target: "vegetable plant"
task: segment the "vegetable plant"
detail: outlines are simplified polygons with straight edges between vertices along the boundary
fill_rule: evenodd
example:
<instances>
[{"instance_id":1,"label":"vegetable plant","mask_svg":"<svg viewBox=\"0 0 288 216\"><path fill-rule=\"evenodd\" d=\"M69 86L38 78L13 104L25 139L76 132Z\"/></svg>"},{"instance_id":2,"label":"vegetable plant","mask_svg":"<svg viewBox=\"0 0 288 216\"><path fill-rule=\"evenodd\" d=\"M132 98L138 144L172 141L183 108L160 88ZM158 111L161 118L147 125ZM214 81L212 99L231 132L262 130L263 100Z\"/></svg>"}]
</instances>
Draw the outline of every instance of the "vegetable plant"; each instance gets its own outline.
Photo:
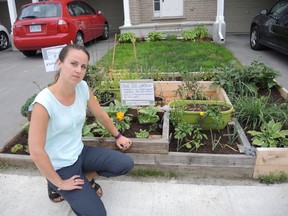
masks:
<instances>
[{"instance_id":1,"label":"vegetable plant","mask_svg":"<svg viewBox=\"0 0 288 216\"><path fill-rule=\"evenodd\" d=\"M148 138L149 136L149 132L145 130L141 129L137 132L135 132L136 137L139 138Z\"/></svg>"},{"instance_id":2,"label":"vegetable plant","mask_svg":"<svg viewBox=\"0 0 288 216\"><path fill-rule=\"evenodd\" d=\"M138 120L140 124L155 123L157 123L159 120L160 119L157 113L159 110L159 108L154 106L146 106L148 107L143 107L138 110Z\"/></svg>"}]
</instances>

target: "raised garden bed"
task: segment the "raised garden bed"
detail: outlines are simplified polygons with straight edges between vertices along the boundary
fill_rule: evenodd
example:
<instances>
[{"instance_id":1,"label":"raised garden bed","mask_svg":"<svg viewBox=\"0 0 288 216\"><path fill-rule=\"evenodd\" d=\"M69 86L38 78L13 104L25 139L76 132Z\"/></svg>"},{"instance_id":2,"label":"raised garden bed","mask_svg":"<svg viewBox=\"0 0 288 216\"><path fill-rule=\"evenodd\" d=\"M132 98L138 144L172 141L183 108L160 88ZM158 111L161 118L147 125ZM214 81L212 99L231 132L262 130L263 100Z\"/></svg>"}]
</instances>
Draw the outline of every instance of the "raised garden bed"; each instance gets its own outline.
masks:
<instances>
[{"instance_id":1,"label":"raised garden bed","mask_svg":"<svg viewBox=\"0 0 288 216\"><path fill-rule=\"evenodd\" d=\"M232 177L257 177L260 175L265 175L270 173L268 172L276 172L283 171L287 172L288 168L288 149L270 148L266 150L265 148L257 148L256 154L257 158L253 154L250 144L243 130L239 125L237 121L235 122L239 136L239 144L238 148L241 153L233 154L217 154L182 152L175 152L170 149L165 152L161 150L157 150L160 140L169 142L170 138L168 132L162 135L162 137L158 139L152 139L155 145L152 148L157 151L161 151L161 153L143 152L151 147L144 146L146 142L144 139L133 138L133 152L132 150L128 153L132 156L137 166L142 166L154 168L169 169L167 170L175 169L175 172L192 173L198 176L202 175L207 176ZM2 161L19 166L35 166L28 155L17 155L0 153L0 161ZM85 144L90 145L95 145L95 143L108 147L115 148L114 138L92 138L92 140L88 140ZM280 92L283 97L287 99L287 91L281 88ZM107 140L107 145L103 142ZM1 153L4 149L0 149ZM168 144L164 146L167 148Z\"/></svg>"}]
</instances>

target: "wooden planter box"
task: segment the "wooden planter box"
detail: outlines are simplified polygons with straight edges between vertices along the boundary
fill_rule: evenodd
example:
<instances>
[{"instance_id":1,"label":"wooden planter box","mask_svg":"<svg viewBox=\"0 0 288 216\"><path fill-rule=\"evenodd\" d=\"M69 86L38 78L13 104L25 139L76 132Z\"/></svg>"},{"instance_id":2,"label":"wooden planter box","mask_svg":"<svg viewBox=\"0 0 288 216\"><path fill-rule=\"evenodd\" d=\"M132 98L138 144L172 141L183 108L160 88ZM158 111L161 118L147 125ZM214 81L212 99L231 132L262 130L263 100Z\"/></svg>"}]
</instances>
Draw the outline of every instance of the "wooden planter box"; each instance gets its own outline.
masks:
<instances>
[{"instance_id":1,"label":"wooden planter box","mask_svg":"<svg viewBox=\"0 0 288 216\"><path fill-rule=\"evenodd\" d=\"M250 144L243 130L235 118L231 123L236 127L238 135L239 146L238 147L241 153L242 154L216 154L194 153L172 152L167 153L169 154L144 154L130 153L135 163L138 167L145 168L160 169L166 171L174 171L179 174L185 176L189 175L197 177L214 177L223 178L221 177L232 178L234 177L239 178L252 178L255 164L255 157L245 153L246 149L251 148Z\"/></svg>"},{"instance_id":2,"label":"wooden planter box","mask_svg":"<svg viewBox=\"0 0 288 216\"><path fill-rule=\"evenodd\" d=\"M180 81L154 81L154 91L155 97L161 97L165 99L164 104L166 105L170 102L174 100L176 96L176 92L179 87L179 86L183 85L184 82ZM210 85L214 82L210 81L199 81L196 83L200 86L199 87L203 89L203 93L211 99L209 100L219 101L223 101L231 104L231 102L228 97L224 89L219 86L215 87L217 88L210 89Z\"/></svg>"},{"instance_id":3,"label":"wooden planter box","mask_svg":"<svg viewBox=\"0 0 288 216\"><path fill-rule=\"evenodd\" d=\"M173 101L176 96L176 92L179 87L179 86L183 85L184 82L180 81L154 81L154 93L155 97L163 98L164 100L163 105L168 105L169 102ZM214 100L223 101L231 104L231 103L227 95L224 90L224 89L219 86L215 87L217 88L211 89L209 88L212 83L211 81L199 81L197 82L199 86L199 87L203 89L203 93L207 96L212 100ZM120 89L110 89L108 90L116 94L116 99L120 101L121 101Z\"/></svg>"},{"instance_id":4,"label":"wooden planter box","mask_svg":"<svg viewBox=\"0 0 288 216\"><path fill-rule=\"evenodd\" d=\"M168 112L164 112L163 119L163 125L162 134L161 136L151 137L146 139L144 138L131 138L131 140L133 144L130 149L124 152L131 153L156 154L167 154L169 150L169 114ZM117 150L118 148L115 143L115 139L112 137L83 137L82 140L85 145L92 146L96 146L108 148Z\"/></svg>"},{"instance_id":5,"label":"wooden planter box","mask_svg":"<svg viewBox=\"0 0 288 216\"><path fill-rule=\"evenodd\" d=\"M278 174L281 172L284 172L288 174L288 148L256 148L256 159L255 166L253 174L253 178L258 178L259 176L268 175L271 173ZM278 89L280 93L283 98L288 99L288 92L285 88L279 87Z\"/></svg>"},{"instance_id":6,"label":"wooden planter box","mask_svg":"<svg viewBox=\"0 0 288 216\"><path fill-rule=\"evenodd\" d=\"M242 154L225 155L221 154L216 155L214 154L190 153L170 152L168 151L169 141L168 132L169 128L164 129L162 137L157 139L153 139L147 143L147 139L133 139L133 146L130 151L126 151L133 159L137 168L145 168L158 169L169 172L172 171L180 175L188 175L199 177L217 177L224 178L222 177L230 178L234 177L241 178L252 178L255 161L255 156L245 155L245 148L249 148L250 144L247 139L242 128L240 126L237 120L233 119L239 135L239 143L241 144L238 149L242 150ZM24 155L8 154L0 153L0 161L16 166L27 168L36 168L30 156ZM109 138L101 139L103 138L82 138L86 145L101 146L116 149L115 143L115 139Z\"/></svg>"},{"instance_id":7,"label":"wooden planter box","mask_svg":"<svg viewBox=\"0 0 288 216\"><path fill-rule=\"evenodd\" d=\"M253 176L254 178L258 178L259 176L268 175L271 173L278 174L282 172L288 173L288 149L286 148L257 148L256 153L257 157L256 158L255 166Z\"/></svg>"}]
</instances>

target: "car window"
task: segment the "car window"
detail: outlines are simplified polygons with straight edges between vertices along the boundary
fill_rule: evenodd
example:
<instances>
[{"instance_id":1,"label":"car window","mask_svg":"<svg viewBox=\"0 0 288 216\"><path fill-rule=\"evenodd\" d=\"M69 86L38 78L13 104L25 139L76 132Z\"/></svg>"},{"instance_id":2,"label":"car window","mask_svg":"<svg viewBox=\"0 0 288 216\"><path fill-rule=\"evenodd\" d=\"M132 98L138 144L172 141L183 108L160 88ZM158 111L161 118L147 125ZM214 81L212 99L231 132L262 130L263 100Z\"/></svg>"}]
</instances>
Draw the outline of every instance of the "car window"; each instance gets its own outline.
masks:
<instances>
[{"instance_id":1,"label":"car window","mask_svg":"<svg viewBox=\"0 0 288 216\"><path fill-rule=\"evenodd\" d=\"M84 2L79 2L79 6L85 10L85 14L87 15L91 15L95 14L94 9L89 6L89 5Z\"/></svg>"},{"instance_id":2,"label":"car window","mask_svg":"<svg viewBox=\"0 0 288 216\"><path fill-rule=\"evenodd\" d=\"M282 1L278 2L271 10L270 13L274 15L273 16L281 17L282 16L287 15L288 1Z\"/></svg>"},{"instance_id":3,"label":"car window","mask_svg":"<svg viewBox=\"0 0 288 216\"><path fill-rule=\"evenodd\" d=\"M79 2L72 2L68 4L69 12L71 16L78 16L85 15L86 13L85 9L81 7L78 3Z\"/></svg>"},{"instance_id":4,"label":"car window","mask_svg":"<svg viewBox=\"0 0 288 216\"><path fill-rule=\"evenodd\" d=\"M19 20L31 18L35 18L58 17L61 15L61 8L59 4L33 4L35 5L30 5L26 7L22 8L18 18Z\"/></svg>"}]
</instances>

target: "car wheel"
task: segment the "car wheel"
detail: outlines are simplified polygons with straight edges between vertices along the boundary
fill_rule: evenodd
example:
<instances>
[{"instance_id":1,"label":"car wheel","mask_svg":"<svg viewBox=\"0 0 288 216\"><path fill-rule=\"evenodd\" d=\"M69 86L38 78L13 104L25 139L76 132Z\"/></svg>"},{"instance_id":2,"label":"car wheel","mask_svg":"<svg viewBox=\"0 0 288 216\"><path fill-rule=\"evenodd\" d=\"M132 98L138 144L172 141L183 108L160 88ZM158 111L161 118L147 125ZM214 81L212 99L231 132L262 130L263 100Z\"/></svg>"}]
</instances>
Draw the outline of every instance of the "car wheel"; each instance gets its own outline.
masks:
<instances>
[{"instance_id":1,"label":"car wheel","mask_svg":"<svg viewBox=\"0 0 288 216\"><path fill-rule=\"evenodd\" d=\"M8 48L9 44L9 40L8 35L4 32L0 32L0 50L4 50Z\"/></svg>"},{"instance_id":2,"label":"car wheel","mask_svg":"<svg viewBox=\"0 0 288 216\"><path fill-rule=\"evenodd\" d=\"M106 40L109 38L109 28L108 24L104 24L104 28L103 33L101 37L101 39Z\"/></svg>"},{"instance_id":3,"label":"car wheel","mask_svg":"<svg viewBox=\"0 0 288 216\"><path fill-rule=\"evenodd\" d=\"M23 54L24 55L27 57L32 57L36 55L37 51L38 50L32 50L30 51L21 51Z\"/></svg>"},{"instance_id":4,"label":"car wheel","mask_svg":"<svg viewBox=\"0 0 288 216\"><path fill-rule=\"evenodd\" d=\"M258 26L254 26L251 30L250 35L250 45L251 49L255 50L259 50L263 48L263 47L262 43L261 45L259 40L260 38L259 30Z\"/></svg>"},{"instance_id":5,"label":"car wheel","mask_svg":"<svg viewBox=\"0 0 288 216\"><path fill-rule=\"evenodd\" d=\"M84 39L82 33L78 32L75 39L75 44L77 44L83 46L84 46Z\"/></svg>"}]
</instances>

